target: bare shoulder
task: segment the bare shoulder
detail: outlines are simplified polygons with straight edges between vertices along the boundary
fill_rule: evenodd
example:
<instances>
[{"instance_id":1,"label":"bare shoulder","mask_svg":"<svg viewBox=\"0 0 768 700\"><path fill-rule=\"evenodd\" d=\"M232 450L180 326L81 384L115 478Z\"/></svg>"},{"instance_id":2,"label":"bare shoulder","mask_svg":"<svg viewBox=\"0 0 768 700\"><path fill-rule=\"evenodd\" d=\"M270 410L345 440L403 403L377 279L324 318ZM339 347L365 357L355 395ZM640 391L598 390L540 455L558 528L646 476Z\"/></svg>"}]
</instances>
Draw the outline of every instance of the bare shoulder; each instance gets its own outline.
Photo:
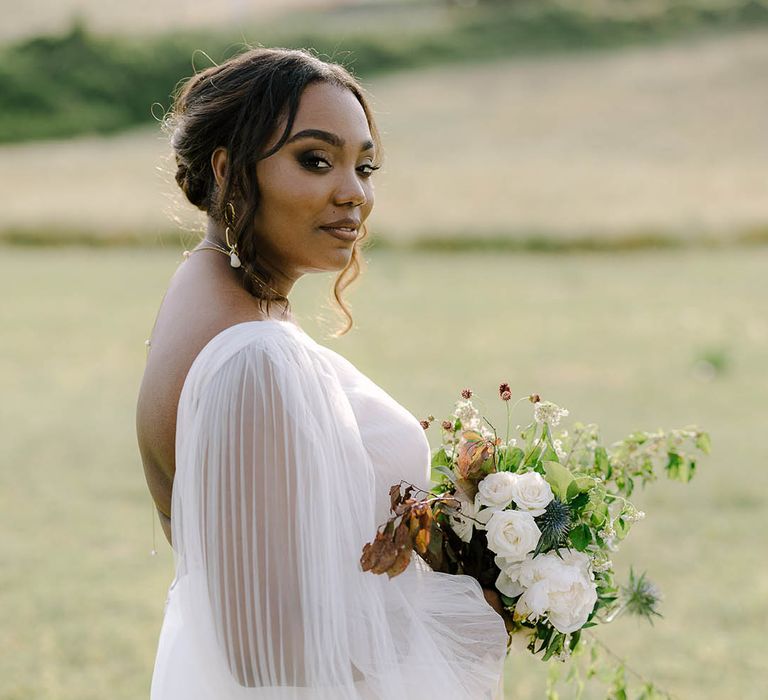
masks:
<instances>
[{"instance_id":1,"label":"bare shoulder","mask_svg":"<svg viewBox=\"0 0 768 700\"><path fill-rule=\"evenodd\" d=\"M150 340L150 347L137 401L136 428L140 452L149 489L160 512L170 516L171 491L175 467L175 434L178 403L183 385L193 361L210 340L226 328L242 322L264 320L264 316L253 298L220 272L220 267L200 255L191 257L180 265L170 282L158 312Z\"/></svg>"}]
</instances>

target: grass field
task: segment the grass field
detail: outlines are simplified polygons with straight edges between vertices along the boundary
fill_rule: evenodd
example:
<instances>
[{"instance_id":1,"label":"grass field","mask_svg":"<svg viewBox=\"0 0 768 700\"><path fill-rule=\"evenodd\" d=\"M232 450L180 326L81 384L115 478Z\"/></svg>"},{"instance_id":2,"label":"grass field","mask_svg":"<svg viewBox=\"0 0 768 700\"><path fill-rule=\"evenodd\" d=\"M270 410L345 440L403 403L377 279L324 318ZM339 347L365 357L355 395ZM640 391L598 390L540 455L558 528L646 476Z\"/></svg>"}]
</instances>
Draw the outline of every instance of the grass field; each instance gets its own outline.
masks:
<instances>
[{"instance_id":1,"label":"grass field","mask_svg":"<svg viewBox=\"0 0 768 700\"><path fill-rule=\"evenodd\" d=\"M764 698L764 622L768 613L768 568L764 562L768 448L763 441L767 392L768 321L765 316L767 248L748 250L579 255L442 254L371 252L369 270L349 292L358 328L346 338L329 339L323 318L336 325L325 301L332 277L323 275L298 282L293 302L304 327L318 340L342 353L419 417L446 413L461 386L472 386L491 416L500 417L496 384L508 380L517 396L535 391L571 409L571 419L595 420L610 441L630 430L698 424L712 431L714 451L690 486L657 483L635 499L648 515L627 540L619 563L622 570L634 561L665 589L664 618L653 631L643 622L620 619L600 637L680 699ZM0 591L0 700L130 700L147 697L166 591L173 575L171 554L157 526L158 555L152 558L152 510L133 433L135 401L144 363L144 344L166 285L181 257L180 250L29 249L0 247L1 343L0 478ZM540 700L545 669L539 661L518 656L507 663L506 691L515 700Z\"/></svg>"},{"instance_id":2,"label":"grass field","mask_svg":"<svg viewBox=\"0 0 768 700\"><path fill-rule=\"evenodd\" d=\"M431 69L378 78L367 83L384 137L385 165L377 175L377 205L371 219L372 231L394 244L435 236L452 239L590 236L599 239L653 234L692 239L703 234L726 238L755 229L766 230L768 202L764 191L768 160L764 127L768 101L763 79L768 71L768 32L757 30L724 36L683 40L671 44ZM74 231L100 240L124 237L152 242L174 229L174 214L187 229L199 223L198 211L182 200L173 178L167 144L158 130L140 130L109 138L93 137L0 147L0 188L9 193L0 212L0 237L66 239Z\"/></svg>"}]
</instances>

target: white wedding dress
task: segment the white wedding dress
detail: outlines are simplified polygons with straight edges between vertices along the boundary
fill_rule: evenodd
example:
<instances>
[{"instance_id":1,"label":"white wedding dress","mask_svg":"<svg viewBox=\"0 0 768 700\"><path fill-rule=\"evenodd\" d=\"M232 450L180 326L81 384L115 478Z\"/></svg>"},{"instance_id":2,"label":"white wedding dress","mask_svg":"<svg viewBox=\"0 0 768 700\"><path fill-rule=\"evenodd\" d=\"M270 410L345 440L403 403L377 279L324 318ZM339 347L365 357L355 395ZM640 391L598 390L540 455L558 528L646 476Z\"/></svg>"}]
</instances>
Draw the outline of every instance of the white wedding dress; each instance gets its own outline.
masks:
<instances>
[{"instance_id":1,"label":"white wedding dress","mask_svg":"<svg viewBox=\"0 0 768 700\"><path fill-rule=\"evenodd\" d=\"M416 554L405 572L393 578L361 571L362 547L390 515L388 489L403 478L426 490L430 483L430 447L417 419L339 354L319 344L291 321L268 320L238 323L217 334L194 359L181 392L177 418L175 479L172 496L172 531L176 576L169 590L152 680L151 700L401 700L431 697L442 700L498 699L508 638L502 618L488 605L475 578L434 572Z\"/></svg>"}]
</instances>

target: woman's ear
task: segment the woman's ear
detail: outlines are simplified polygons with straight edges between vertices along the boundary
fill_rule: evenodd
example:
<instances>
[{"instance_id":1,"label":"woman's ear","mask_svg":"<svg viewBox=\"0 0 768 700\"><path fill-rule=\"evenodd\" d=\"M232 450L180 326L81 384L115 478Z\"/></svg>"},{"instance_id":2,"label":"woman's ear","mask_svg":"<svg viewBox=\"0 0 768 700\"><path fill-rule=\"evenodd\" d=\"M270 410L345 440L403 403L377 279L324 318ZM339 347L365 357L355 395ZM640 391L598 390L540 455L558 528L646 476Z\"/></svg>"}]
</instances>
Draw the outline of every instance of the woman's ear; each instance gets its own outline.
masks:
<instances>
[{"instance_id":1,"label":"woman's ear","mask_svg":"<svg viewBox=\"0 0 768 700\"><path fill-rule=\"evenodd\" d=\"M223 147L219 147L214 150L211 157L211 165L218 188L221 188L222 183L226 175L227 161L227 150Z\"/></svg>"}]
</instances>

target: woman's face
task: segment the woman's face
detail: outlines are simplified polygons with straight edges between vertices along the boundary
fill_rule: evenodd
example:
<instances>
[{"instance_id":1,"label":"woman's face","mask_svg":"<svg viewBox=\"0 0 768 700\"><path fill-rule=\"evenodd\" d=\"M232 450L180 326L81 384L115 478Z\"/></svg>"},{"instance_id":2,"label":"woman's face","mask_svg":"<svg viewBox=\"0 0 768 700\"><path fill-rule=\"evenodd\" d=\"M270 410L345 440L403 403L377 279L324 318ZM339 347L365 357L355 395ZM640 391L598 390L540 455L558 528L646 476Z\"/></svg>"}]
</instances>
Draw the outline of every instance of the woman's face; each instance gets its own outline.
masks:
<instances>
[{"instance_id":1,"label":"woman's face","mask_svg":"<svg viewBox=\"0 0 768 700\"><path fill-rule=\"evenodd\" d=\"M371 174L376 155L364 110L351 91L325 83L313 83L306 87L301 97L296 117L287 141L276 153L256 164L256 175L262 198L253 224L270 260L290 284L306 272L341 270L350 260L355 241L343 239L323 227L343 219L352 219L350 223L338 225L355 228L353 236L360 236L359 227L367 218L373 208L374 196ZM275 144L286 126L284 121L267 145L267 150Z\"/></svg>"}]
</instances>

